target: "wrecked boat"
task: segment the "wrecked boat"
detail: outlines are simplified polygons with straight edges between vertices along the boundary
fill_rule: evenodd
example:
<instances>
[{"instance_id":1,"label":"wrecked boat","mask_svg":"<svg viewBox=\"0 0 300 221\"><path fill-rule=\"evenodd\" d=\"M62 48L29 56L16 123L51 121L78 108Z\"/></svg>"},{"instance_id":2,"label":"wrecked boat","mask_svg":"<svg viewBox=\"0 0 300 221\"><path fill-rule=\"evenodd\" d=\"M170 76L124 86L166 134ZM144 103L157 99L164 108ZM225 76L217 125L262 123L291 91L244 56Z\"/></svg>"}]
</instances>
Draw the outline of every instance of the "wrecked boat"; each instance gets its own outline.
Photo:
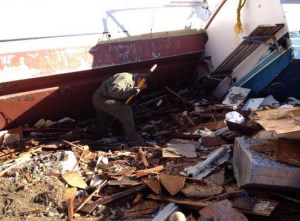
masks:
<instances>
[{"instance_id":1,"label":"wrecked boat","mask_svg":"<svg viewBox=\"0 0 300 221\"><path fill-rule=\"evenodd\" d=\"M22 91L0 99L16 106L10 112L3 108L7 115L19 113L31 120L43 113L43 118L31 125L0 131L0 177L1 181L0 196L0 218L8 220L36 219L41 220L134 220L173 221L177 219L195 221L213 220L244 221L271 220L275 221L290 220L300 220L299 206L300 200L300 148L300 110L299 103L280 102L269 96L254 99L279 77L286 77L294 63L297 46L292 42L294 37L282 16L281 9L287 6L296 7L291 1L237 1L221 1L203 28L209 38L199 59L195 59L195 79L188 81L193 87L176 89L172 86L168 87L172 80L177 85L191 76L193 72L178 71L178 78L170 70L178 65L171 58L164 63L157 59L159 71L154 73L155 87L164 86L165 94L154 99L149 99L135 111L136 128L146 142L145 146L128 147L126 139L113 132L103 139L91 136L94 122L86 119L71 119L67 117L54 123L47 119L49 115L53 119L55 113L62 112L69 116L68 109L78 105L74 112L84 109L82 113L89 110L88 89L92 93L91 86L96 86L92 76L102 79L102 74L109 75L120 66L136 71L143 71L152 66L151 61L121 65L56 74L40 77L33 76L17 80L5 80L11 86L20 83L18 87L5 89ZM27 102L32 108L18 110L19 105ZM184 60L190 65L185 56L177 56L179 64ZM13 125L21 122L7 118L7 122ZM50 88L40 89L45 81ZM207 92L223 100L222 104ZM251 19L254 13L261 21ZM233 26L228 31L225 22ZM271 8L274 18L267 13ZM295 97L296 91L287 91ZM50 80L60 85L54 87ZM238 14L232 13L238 7ZM237 43L232 40L239 36ZM27 86L33 91L25 91ZM86 103L76 104L77 100ZM182 30L186 33L193 30ZM22 85L26 81L29 85ZM165 77L171 75L172 79Z\"/></svg>"},{"instance_id":2,"label":"wrecked boat","mask_svg":"<svg viewBox=\"0 0 300 221\"><path fill-rule=\"evenodd\" d=\"M207 40L207 33L200 26L208 16L208 8L203 2L188 2L158 1L154 3L150 1L131 1L124 5L93 0L88 3L81 1L72 4L73 9L68 12L67 19L65 10L57 9L55 2L47 1L42 4L38 2L23 2L19 16L24 18L17 20L13 31L10 26L5 26L0 37L0 72L0 104L1 110L0 129L8 128L34 122L41 118L56 120L65 116L76 118L89 117L94 115L91 103L91 97L102 81L113 74L126 71L136 73L147 72L153 64L158 64L159 68L155 72L153 79L154 89L159 87L161 79L168 79L169 85L187 82L190 78L199 59L204 51ZM15 8L14 4L9 1L4 2L7 8ZM61 6L68 7L69 1L57 2ZM167 13L173 18L161 19ZM54 17L49 15L50 11L54 13ZM6 17L5 12L0 18ZM38 12L39 18L35 19Z\"/></svg>"},{"instance_id":3,"label":"wrecked boat","mask_svg":"<svg viewBox=\"0 0 300 221\"><path fill-rule=\"evenodd\" d=\"M206 46L205 56L201 62L207 65L199 67L199 82L203 82L199 87L205 88L218 98L223 99L232 86L242 87L251 89L250 97L264 97L271 94L277 99L281 101L291 96L296 97L300 96L298 71L299 69L299 26L296 21L297 16L300 6L298 2L289 0L283 1L247 1L244 6L238 8L239 15L228 16L237 6L240 1L222 1L219 8L212 21L206 29L208 33L209 40Z\"/></svg>"},{"instance_id":4,"label":"wrecked boat","mask_svg":"<svg viewBox=\"0 0 300 221\"><path fill-rule=\"evenodd\" d=\"M300 5L291 0L283 1L246 1L239 8L237 14L237 5L243 1L162 1L150 2L129 1L126 6L109 3L102 4L95 0L87 4L83 1L77 2L67 20L64 11L58 10L55 18L48 19L49 11L55 10L53 1L45 3L47 7L32 3L23 3L24 12L33 14L18 24L23 32L13 31L6 26L0 40L1 53L0 58L0 103L1 109L0 130L34 122L42 118L56 120L66 116L74 118L90 118L94 113L90 99L93 93L104 79L118 72L147 72L154 63L159 65L153 76L152 91L158 90L164 86L169 86L174 88L193 83L196 88L211 94L218 99L223 99L231 87L235 86L252 89L249 97L267 96L271 94L279 101L290 96L297 97L300 93L298 86L299 50L299 28L294 18ZM44 25L39 25L39 29L31 25L36 18L34 12L37 8L41 10L41 21ZM78 18L79 11L84 11L85 16ZM7 7L13 7L13 3L6 1Z\"/></svg>"}]
</instances>

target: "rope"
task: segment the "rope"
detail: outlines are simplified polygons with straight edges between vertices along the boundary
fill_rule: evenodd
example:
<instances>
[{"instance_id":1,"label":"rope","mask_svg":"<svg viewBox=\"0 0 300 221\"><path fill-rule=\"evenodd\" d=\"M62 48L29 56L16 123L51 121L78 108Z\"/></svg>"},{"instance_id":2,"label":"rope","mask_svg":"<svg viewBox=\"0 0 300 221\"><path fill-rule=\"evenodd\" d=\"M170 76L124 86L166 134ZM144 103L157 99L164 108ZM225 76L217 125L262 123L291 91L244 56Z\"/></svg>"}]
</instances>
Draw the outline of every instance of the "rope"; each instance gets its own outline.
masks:
<instances>
[{"instance_id":1,"label":"rope","mask_svg":"<svg viewBox=\"0 0 300 221\"><path fill-rule=\"evenodd\" d=\"M237 21L234 27L234 30L236 34L240 34L243 33L243 28L241 22L240 15L241 17L241 10L244 6L246 2L246 0L239 0L239 2L237 10Z\"/></svg>"}]
</instances>

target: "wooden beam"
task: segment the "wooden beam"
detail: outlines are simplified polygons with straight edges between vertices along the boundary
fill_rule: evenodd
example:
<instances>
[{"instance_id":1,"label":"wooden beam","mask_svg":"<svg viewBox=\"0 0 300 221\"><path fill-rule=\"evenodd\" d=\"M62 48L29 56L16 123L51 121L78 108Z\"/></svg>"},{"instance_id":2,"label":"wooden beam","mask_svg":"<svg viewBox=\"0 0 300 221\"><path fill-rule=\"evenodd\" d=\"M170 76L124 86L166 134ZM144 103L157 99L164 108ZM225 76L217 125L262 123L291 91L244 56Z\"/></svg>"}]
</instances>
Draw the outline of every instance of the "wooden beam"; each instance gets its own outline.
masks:
<instances>
[{"instance_id":1,"label":"wooden beam","mask_svg":"<svg viewBox=\"0 0 300 221\"><path fill-rule=\"evenodd\" d=\"M139 149L139 153L143 162L143 163L146 169L147 168L149 167L149 164L143 151L142 150L141 146Z\"/></svg>"},{"instance_id":2,"label":"wooden beam","mask_svg":"<svg viewBox=\"0 0 300 221\"><path fill-rule=\"evenodd\" d=\"M164 166L162 165L158 166L148 169L142 170L140 170L136 171L136 176L139 178L145 176L146 176L153 173L157 173L163 170L164 170Z\"/></svg>"}]
</instances>

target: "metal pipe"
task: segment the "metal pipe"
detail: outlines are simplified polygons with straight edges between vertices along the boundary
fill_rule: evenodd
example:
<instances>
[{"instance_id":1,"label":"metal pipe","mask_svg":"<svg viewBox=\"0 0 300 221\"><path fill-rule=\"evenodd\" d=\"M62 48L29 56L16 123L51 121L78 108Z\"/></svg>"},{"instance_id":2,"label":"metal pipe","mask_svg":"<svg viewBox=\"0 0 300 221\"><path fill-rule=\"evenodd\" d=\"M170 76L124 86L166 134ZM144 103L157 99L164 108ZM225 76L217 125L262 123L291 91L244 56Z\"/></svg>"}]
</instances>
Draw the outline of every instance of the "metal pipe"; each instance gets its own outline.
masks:
<instances>
[{"instance_id":1,"label":"metal pipe","mask_svg":"<svg viewBox=\"0 0 300 221\"><path fill-rule=\"evenodd\" d=\"M207 29L215 17L226 2L228 0L223 0L218 6L216 10L214 10L213 14L210 16L208 21L204 28L206 31Z\"/></svg>"}]
</instances>

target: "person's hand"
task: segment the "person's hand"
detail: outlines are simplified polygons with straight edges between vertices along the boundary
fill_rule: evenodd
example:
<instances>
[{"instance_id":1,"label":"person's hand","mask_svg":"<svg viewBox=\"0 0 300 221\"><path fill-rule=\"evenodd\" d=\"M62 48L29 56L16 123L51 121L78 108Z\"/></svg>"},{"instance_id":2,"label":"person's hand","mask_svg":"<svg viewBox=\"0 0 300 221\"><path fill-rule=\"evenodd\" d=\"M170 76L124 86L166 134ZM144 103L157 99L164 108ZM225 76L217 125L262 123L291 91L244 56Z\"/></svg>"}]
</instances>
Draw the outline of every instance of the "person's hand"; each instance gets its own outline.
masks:
<instances>
[{"instance_id":1,"label":"person's hand","mask_svg":"<svg viewBox=\"0 0 300 221\"><path fill-rule=\"evenodd\" d=\"M130 90L131 97L133 95L137 95L140 91L140 89L136 87L135 87Z\"/></svg>"}]
</instances>

